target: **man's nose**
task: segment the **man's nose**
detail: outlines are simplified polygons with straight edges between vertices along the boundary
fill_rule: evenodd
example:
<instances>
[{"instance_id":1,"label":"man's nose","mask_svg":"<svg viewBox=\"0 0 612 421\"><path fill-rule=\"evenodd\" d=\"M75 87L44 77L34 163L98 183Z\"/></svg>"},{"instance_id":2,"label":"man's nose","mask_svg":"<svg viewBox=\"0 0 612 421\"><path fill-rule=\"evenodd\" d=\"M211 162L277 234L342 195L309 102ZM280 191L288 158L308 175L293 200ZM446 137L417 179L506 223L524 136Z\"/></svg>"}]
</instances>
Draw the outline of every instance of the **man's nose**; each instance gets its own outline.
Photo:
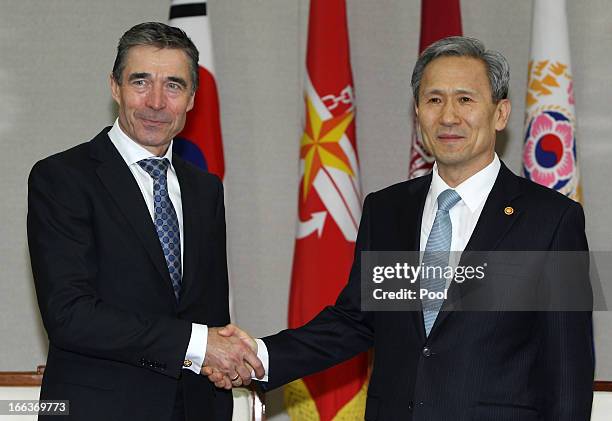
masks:
<instances>
[{"instance_id":1,"label":"man's nose","mask_svg":"<svg viewBox=\"0 0 612 421\"><path fill-rule=\"evenodd\" d=\"M441 123L444 125L455 125L461 123L457 112L456 105L453 101L447 101L444 105L442 110L441 119Z\"/></svg>"},{"instance_id":2,"label":"man's nose","mask_svg":"<svg viewBox=\"0 0 612 421\"><path fill-rule=\"evenodd\" d=\"M154 83L152 87L148 94L146 100L147 107L157 110L163 109L165 106L165 98L163 90L163 86L155 84Z\"/></svg>"}]
</instances>

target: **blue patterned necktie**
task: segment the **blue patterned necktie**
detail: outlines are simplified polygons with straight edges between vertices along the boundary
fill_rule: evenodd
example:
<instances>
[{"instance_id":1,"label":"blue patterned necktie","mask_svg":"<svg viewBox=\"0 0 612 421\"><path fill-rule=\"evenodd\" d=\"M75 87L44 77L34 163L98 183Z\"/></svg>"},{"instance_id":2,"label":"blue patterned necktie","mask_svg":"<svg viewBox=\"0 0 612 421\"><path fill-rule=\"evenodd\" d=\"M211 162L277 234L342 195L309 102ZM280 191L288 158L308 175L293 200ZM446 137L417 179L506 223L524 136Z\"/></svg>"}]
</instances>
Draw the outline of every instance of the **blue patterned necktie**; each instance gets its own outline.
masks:
<instances>
[{"instance_id":1,"label":"blue patterned necktie","mask_svg":"<svg viewBox=\"0 0 612 421\"><path fill-rule=\"evenodd\" d=\"M138 161L139 166L145 170L153 179L154 217L154 223L165 258L175 296L178 301L180 295L182 274L181 265L181 256L180 233L179 225L177 215L169 196L167 182L167 171L170 163L167 158L161 159L150 158Z\"/></svg>"},{"instance_id":2,"label":"blue patterned necktie","mask_svg":"<svg viewBox=\"0 0 612 421\"><path fill-rule=\"evenodd\" d=\"M449 210L462 199L455 190L448 189L439 194L437 199L438 207L431 231L427 240L422 262L423 270L430 268L442 268L442 275L449 262L451 241L452 237L452 225L449 214ZM426 297L422 301L424 322L426 334L428 336L435 321L443 302L443 299L431 299ZM444 277L428 276L421 278L421 288L427 289L430 292L443 292L446 286L446 281ZM430 272L440 273L439 269Z\"/></svg>"}]
</instances>

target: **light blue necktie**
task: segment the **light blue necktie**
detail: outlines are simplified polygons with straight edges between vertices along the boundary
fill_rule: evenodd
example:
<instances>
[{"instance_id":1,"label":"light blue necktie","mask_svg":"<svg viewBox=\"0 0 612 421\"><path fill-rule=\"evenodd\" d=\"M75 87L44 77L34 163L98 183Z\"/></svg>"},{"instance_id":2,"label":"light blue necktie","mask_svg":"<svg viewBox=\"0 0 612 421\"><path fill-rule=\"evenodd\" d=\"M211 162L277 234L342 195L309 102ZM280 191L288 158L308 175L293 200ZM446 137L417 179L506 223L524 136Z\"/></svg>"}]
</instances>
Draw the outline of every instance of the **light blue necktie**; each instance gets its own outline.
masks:
<instances>
[{"instance_id":1,"label":"light blue necktie","mask_svg":"<svg viewBox=\"0 0 612 421\"><path fill-rule=\"evenodd\" d=\"M167 171L170 163L167 158L161 159L149 158L137 162L153 179L154 217L154 223L165 258L175 296L178 301L180 295L182 274L181 261L180 230L177 215L170 199L168 191L167 180Z\"/></svg>"},{"instance_id":2,"label":"light blue necktie","mask_svg":"<svg viewBox=\"0 0 612 421\"><path fill-rule=\"evenodd\" d=\"M462 199L455 190L448 189L439 194L437 199L438 207L431 231L427 240L422 262L424 271L428 268L436 268L435 274L440 274L440 267L443 275L445 269L449 262L450 250L452 235L452 225L449 214L449 210ZM422 300L424 322L426 334L428 336L435 321L443 302L443 299L430 299L426 297ZM421 278L421 288L427 289L430 292L443 292L446 286L446 281L444 277L428 276ZM435 272L430 269L430 273Z\"/></svg>"}]
</instances>

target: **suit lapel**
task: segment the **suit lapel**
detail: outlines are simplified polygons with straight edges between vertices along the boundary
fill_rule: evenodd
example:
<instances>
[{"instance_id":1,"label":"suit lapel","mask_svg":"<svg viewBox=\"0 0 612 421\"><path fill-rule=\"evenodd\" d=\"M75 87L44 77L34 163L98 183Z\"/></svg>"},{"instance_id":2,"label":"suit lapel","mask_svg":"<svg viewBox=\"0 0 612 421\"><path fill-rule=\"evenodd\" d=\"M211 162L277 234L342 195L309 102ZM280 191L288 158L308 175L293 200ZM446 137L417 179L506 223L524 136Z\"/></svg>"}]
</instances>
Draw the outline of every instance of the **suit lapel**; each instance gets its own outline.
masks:
<instances>
[{"instance_id":1,"label":"suit lapel","mask_svg":"<svg viewBox=\"0 0 612 421\"><path fill-rule=\"evenodd\" d=\"M430 174L420 179L420 183L411 185L412 189L402 203L403 207L399 213L399 235L402 243L398 250L415 251L420 251L420 240L421 226L424 206L427 194L431 183L432 175ZM409 312L404 312L409 318L420 338L425 340L425 333L422 311L411 311ZM421 307L419 299L419 308ZM410 198L413 201L409 202Z\"/></svg>"},{"instance_id":2,"label":"suit lapel","mask_svg":"<svg viewBox=\"0 0 612 421\"><path fill-rule=\"evenodd\" d=\"M520 189L518 177L511 172L502 162L500 172L492 190L488 198L472 235L464 251L491 251L496 249L501 241L520 215L522 210L512 207L514 200L520 195ZM505 210L508 206L513 208L513 215L506 215Z\"/></svg>"},{"instance_id":3,"label":"suit lapel","mask_svg":"<svg viewBox=\"0 0 612 421\"><path fill-rule=\"evenodd\" d=\"M420 246L420 235L422 218L425 201L431 182L431 174L424 177L418 185L410 186L412 187L402 204L402 208L399 213L400 215L398 226L401 240L403 243L403 250L411 250L409 251L419 250ZM410 198L413 201L409 202Z\"/></svg>"},{"instance_id":4,"label":"suit lapel","mask_svg":"<svg viewBox=\"0 0 612 421\"><path fill-rule=\"evenodd\" d=\"M91 141L91 157L101 162L97 169L98 176L117 206L121 211L134 230L137 236L150 258L152 263L159 273L165 287L169 293L169 297L173 298L174 296L165 259L157 234L156 229L149 215L149 211L139 188L132 174L119 153L112 144L105 131L101 133Z\"/></svg>"},{"instance_id":5,"label":"suit lapel","mask_svg":"<svg viewBox=\"0 0 612 421\"><path fill-rule=\"evenodd\" d=\"M176 171L181 191L181 196L183 219L183 267L182 288L181 297L189 296L188 291L193 286L197 263L198 249L199 242L197 236L201 231L201 220L196 216L200 214L201 203L198 197L193 177L190 177L188 169L185 162L173 155L173 165Z\"/></svg>"},{"instance_id":6,"label":"suit lapel","mask_svg":"<svg viewBox=\"0 0 612 421\"><path fill-rule=\"evenodd\" d=\"M512 206L513 202L520 194L520 187L518 177L511 172L502 161L497 179L487 199L472 235L462 254L459 265L466 265L465 261L470 251L486 252L495 250L508 232L521 213L521 209L513 208L513 212L510 216L505 213L505 209ZM453 311L461 310L461 302L460 289L455 282L451 282L448 293L449 299L445 301L430 333L430 338L437 334L439 328Z\"/></svg>"}]
</instances>

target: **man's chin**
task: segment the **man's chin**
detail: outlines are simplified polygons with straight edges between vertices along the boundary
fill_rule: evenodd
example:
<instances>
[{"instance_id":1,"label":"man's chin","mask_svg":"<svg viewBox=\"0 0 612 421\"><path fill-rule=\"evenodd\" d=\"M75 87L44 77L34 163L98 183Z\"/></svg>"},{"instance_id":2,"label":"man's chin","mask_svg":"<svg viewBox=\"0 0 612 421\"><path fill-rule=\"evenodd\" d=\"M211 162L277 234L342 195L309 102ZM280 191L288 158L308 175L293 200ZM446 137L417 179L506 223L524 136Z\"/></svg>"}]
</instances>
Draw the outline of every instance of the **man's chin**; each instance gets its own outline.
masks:
<instances>
[{"instance_id":1,"label":"man's chin","mask_svg":"<svg viewBox=\"0 0 612 421\"><path fill-rule=\"evenodd\" d=\"M168 139L164 136L142 136L142 135L138 137L137 143L144 147L148 149L153 148L164 148L170 143L170 139Z\"/></svg>"},{"instance_id":2,"label":"man's chin","mask_svg":"<svg viewBox=\"0 0 612 421\"><path fill-rule=\"evenodd\" d=\"M448 167L461 165L466 163L467 159L466 158L456 153L455 154L451 153L439 153L434 155L435 159L438 165L448 166Z\"/></svg>"},{"instance_id":3,"label":"man's chin","mask_svg":"<svg viewBox=\"0 0 612 421\"><path fill-rule=\"evenodd\" d=\"M164 130L143 130L138 134L140 139L142 139L143 143L152 146L159 146L169 142L168 138L169 139L173 138Z\"/></svg>"}]
</instances>

